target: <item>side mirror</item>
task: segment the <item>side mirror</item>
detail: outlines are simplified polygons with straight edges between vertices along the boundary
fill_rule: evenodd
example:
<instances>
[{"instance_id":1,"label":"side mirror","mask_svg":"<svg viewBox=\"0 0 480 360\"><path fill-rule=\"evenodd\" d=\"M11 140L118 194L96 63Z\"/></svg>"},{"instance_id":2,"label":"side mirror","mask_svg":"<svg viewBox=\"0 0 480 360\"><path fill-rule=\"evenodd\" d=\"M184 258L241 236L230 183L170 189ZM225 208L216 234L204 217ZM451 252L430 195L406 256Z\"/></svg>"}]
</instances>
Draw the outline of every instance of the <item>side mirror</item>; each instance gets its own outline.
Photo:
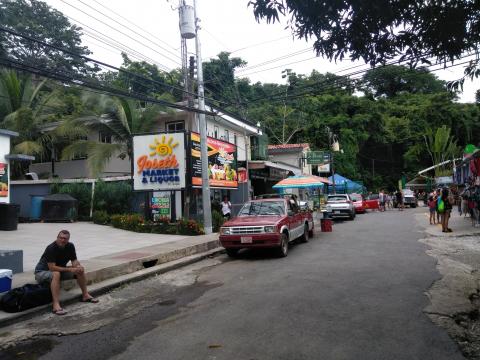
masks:
<instances>
[{"instance_id":1,"label":"side mirror","mask_svg":"<svg viewBox=\"0 0 480 360\"><path fill-rule=\"evenodd\" d=\"M294 212L292 210L288 210L287 213L288 216L294 216Z\"/></svg>"}]
</instances>

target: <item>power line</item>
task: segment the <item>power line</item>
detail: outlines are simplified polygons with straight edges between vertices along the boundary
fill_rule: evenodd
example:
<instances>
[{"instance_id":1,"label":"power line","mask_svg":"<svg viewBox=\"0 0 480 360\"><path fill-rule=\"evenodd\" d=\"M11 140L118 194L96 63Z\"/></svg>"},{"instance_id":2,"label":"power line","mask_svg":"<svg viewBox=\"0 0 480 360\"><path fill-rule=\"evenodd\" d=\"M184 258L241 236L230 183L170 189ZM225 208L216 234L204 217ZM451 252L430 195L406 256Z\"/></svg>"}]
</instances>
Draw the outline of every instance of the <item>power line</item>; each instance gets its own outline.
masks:
<instances>
[{"instance_id":1,"label":"power line","mask_svg":"<svg viewBox=\"0 0 480 360\"><path fill-rule=\"evenodd\" d=\"M238 72L248 71L258 67L261 67L282 60L302 54L310 51L313 50L313 47L311 47L291 53L262 62L254 65L239 69Z\"/></svg>"},{"instance_id":2,"label":"power line","mask_svg":"<svg viewBox=\"0 0 480 360\"><path fill-rule=\"evenodd\" d=\"M169 47L175 51L178 51L178 49L169 44L155 35L149 32L142 28L123 16L99 2L96 0L92 0L96 3L105 9L116 15L123 20L127 22L143 32L148 35L160 42Z\"/></svg>"},{"instance_id":3,"label":"power line","mask_svg":"<svg viewBox=\"0 0 480 360\"><path fill-rule=\"evenodd\" d=\"M77 0L81 3L93 10L99 13L105 17L134 33L144 38L140 33L121 23L109 16L82 1L83 0ZM180 56L154 42L148 38L145 38L148 41L156 46L172 55L180 60Z\"/></svg>"},{"instance_id":4,"label":"power line","mask_svg":"<svg viewBox=\"0 0 480 360\"><path fill-rule=\"evenodd\" d=\"M313 57L305 59L304 59L297 61L269 68L248 73L239 75L243 77L248 76L249 76L253 74L264 72L275 69L303 62L319 58L317 57Z\"/></svg>"},{"instance_id":5,"label":"power line","mask_svg":"<svg viewBox=\"0 0 480 360\"><path fill-rule=\"evenodd\" d=\"M184 93L195 96L196 94L187 91L181 88L171 85L165 84L161 82L151 79L130 71L93 59L84 55L79 54L70 50L58 47L47 43L41 40L35 39L31 37L17 32L4 27L0 26L0 31L3 31L15 36L18 36L23 38L37 43L63 52L73 56L79 57L88 61L104 67L118 71L141 79L146 81L160 85L169 89L175 89ZM210 98L205 98L209 100L218 101Z\"/></svg>"},{"instance_id":6,"label":"power line","mask_svg":"<svg viewBox=\"0 0 480 360\"><path fill-rule=\"evenodd\" d=\"M204 113L215 117L216 113L212 112L199 110L199 109L177 104L147 96L143 94L131 91L127 91L103 85L101 85L99 81L93 81L87 78L80 78L76 77L71 72L70 74L63 71L63 75L60 71L52 71L9 59L4 57L0 57L0 64L7 67L22 71L26 71L40 76L85 87L98 93L137 100L157 104L168 107L197 113Z\"/></svg>"},{"instance_id":7,"label":"power line","mask_svg":"<svg viewBox=\"0 0 480 360\"><path fill-rule=\"evenodd\" d=\"M69 16L65 15L70 20L79 24L83 27L90 29L92 31L88 31L83 29L81 29L91 37L94 38L111 47L126 53L126 54L131 56L140 60L146 61L147 60L152 63L157 65L160 71L167 73L169 72L169 69L163 65L131 48L126 45L122 44L118 41L109 36L104 34L85 24ZM102 40L99 39L98 36L102 37L104 39ZM111 42L105 40L105 38L110 40ZM94 33L100 34L95 36Z\"/></svg>"},{"instance_id":8,"label":"power line","mask_svg":"<svg viewBox=\"0 0 480 360\"><path fill-rule=\"evenodd\" d=\"M94 19L100 23L118 32L119 33L140 44L161 56L162 56L179 65L180 63L163 54L146 44L134 38L122 31L121 31L110 25L90 14L69 3L64 0L60 0L60 1L82 13Z\"/></svg>"}]
</instances>

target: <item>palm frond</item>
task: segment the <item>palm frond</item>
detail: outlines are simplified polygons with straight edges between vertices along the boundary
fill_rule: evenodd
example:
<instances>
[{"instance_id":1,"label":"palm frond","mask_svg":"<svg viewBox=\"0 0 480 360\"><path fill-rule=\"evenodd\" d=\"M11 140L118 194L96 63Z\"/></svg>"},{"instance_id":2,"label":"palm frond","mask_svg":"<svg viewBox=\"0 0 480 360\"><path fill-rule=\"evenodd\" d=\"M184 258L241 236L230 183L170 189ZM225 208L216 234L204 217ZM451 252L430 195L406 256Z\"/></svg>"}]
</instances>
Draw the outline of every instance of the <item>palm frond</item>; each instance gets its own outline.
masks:
<instances>
[{"instance_id":1,"label":"palm frond","mask_svg":"<svg viewBox=\"0 0 480 360\"><path fill-rule=\"evenodd\" d=\"M16 145L15 145L13 149L15 153L21 154L32 155L40 155L44 153L44 148L42 145L35 141L24 141L20 143Z\"/></svg>"},{"instance_id":2,"label":"palm frond","mask_svg":"<svg viewBox=\"0 0 480 360\"><path fill-rule=\"evenodd\" d=\"M104 170L107 163L111 158L115 154L123 151L126 145L122 144L95 143L94 143L89 145L87 154L88 156L87 161L88 167L91 172L93 177L97 177Z\"/></svg>"}]
</instances>

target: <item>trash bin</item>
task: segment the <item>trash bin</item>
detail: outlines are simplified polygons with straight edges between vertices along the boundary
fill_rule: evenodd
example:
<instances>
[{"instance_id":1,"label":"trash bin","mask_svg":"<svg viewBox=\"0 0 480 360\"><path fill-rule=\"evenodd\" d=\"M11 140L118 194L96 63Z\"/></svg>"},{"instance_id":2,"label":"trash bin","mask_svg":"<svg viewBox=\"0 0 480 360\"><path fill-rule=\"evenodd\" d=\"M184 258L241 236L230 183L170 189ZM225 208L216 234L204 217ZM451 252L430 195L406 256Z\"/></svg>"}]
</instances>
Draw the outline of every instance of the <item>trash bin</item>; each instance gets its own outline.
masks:
<instances>
[{"instance_id":1,"label":"trash bin","mask_svg":"<svg viewBox=\"0 0 480 360\"><path fill-rule=\"evenodd\" d=\"M20 207L18 204L10 204L0 203L0 230L5 230L9 231L13 230L17 230L18 224L18 219Z\"/></svg>"},{"instance_id":2,"label":"trash bin","mask_svg":"<svg viewBox=\"0 0 480 360\"><path fill-rule=\"evenodd\" d=\"M324 232L332 232L332 227L333 223L331 218L330 217L328 212L325 212L323 217L321 220L321 231Z\"/></svg>"},{"instance_id":3,"label":"trash bin","mask_svg":"<svg viewBox=\"0 0 480 360\"><path fill-rule=\"evenodd\" d=\"M44 197L43 195L30 195L31 197L30 218L30 220L36 221L40 221L41 218L42 204Z\"/></svg>"},{"instance_id":4,"label":"trash bin","mask_svg":"<svg viewBox=\"0 0 480 360\"><path fill-rule=\"evenodd\" d=\"M12 270L6 269L0 269L0 293L2 293L11 290L12 278Z\"/></svg>"}]
</instances>

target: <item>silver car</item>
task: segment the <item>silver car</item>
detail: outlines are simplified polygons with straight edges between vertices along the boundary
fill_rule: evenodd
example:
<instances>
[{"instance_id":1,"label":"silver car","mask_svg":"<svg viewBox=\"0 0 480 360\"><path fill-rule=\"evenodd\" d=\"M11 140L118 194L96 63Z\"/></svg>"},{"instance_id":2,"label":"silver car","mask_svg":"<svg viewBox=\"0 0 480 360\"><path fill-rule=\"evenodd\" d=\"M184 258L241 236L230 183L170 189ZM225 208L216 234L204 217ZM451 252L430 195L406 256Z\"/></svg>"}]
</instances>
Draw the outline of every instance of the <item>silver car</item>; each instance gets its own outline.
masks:
<instances>
[{"instance_id":1,"label":"silver car","mask_svg":"<svg viewBox=\"0 0 480 360\"><path fill-rule=\"evenodd\" d=\"M350 220L354 219L356 214L352 199L350 197L348 194L332 194L328 195L327 204L327 211L329 211L332 218L349 218Z\"/></svg>"}]
</instances>

